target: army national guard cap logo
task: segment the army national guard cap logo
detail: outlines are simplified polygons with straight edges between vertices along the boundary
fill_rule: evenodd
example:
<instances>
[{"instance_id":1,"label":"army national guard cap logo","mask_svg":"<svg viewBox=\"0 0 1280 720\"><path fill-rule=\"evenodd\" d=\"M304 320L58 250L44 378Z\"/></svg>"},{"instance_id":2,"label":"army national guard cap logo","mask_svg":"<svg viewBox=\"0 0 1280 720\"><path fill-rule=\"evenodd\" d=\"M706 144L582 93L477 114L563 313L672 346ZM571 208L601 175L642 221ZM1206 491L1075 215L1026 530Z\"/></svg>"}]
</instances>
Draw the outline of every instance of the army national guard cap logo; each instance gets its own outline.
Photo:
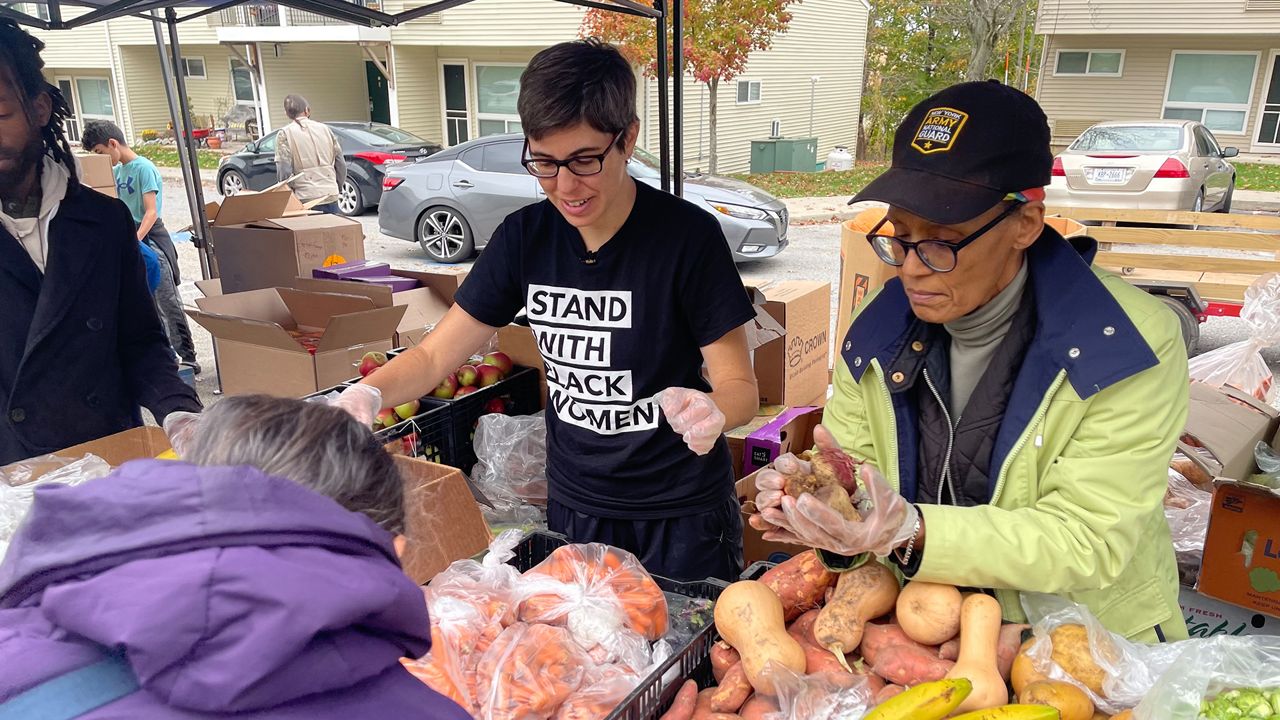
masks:
<instances>
[{"instance_id":1,"label":"army national guard cap logo","mask_svg":"<svg viewBox=\"0 0 1280 720\"><path fill-rule=\"evenodd\" d=\"M969 117L968 113L947 107L937 107L927 112L911 144L917 150L925 155L950 151L963 129Z\"/></svg>"}]
</instances>

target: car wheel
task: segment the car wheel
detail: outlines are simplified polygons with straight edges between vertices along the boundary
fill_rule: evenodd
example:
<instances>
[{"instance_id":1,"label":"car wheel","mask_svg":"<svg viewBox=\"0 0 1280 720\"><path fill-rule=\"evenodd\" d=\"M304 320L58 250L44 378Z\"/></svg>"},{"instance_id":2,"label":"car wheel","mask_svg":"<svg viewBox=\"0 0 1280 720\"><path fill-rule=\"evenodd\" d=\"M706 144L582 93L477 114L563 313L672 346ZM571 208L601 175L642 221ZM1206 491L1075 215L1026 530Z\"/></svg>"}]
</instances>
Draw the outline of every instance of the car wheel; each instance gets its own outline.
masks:
<instances>
[{"instance_id":1,"label":"car wheel","mask_svg":"<svg viewBox=\"0 0 1280 720\"><path fill-rule=\"evenodd\" d=\"M230 197L238 194L246 189L247 183L245 176L239 171L232 169L224 172L219 182L219 189L224 197Z\"/></svg>"},{"instance_id":2,"label":"car wheel","mask_svg":"<svg viewBox=\"0 0 1280 720\"><path fill-rule=\"evenodd\" d=\"M1219 210L1220 213L1230 213L1233 201L1233 197L1235 186L1235 178L1233 177L1229 186L1228 190L1225 195L1221 206Z\"/></svg>"},{"instance_id":3,"label":"car wheel","mask_svg":"<svg viewBox=\"0 0 1280 720\"><path fill-rule=\"evenodd\" d=\"M361 191L356 183L349 176L339 189L339 196L337 202L338 210L342 215L350 217L358 216L364 212L365 207Z\"/></svg>"},{"instance_id":4,"label":"car wheel","mask_svg":"<svg viewBox=\"0 0 1280 720\"><path fill-rule=\"evenodd\" d=\"M1160 300L1173 310L1179 321L1180 327L1187 353L1188 359L1194 355L1200 336L1200 326L1199 321L1186 305L1174 298L1161 295Z\"/></svg>"},{"instance_id":5,"label":"car wheel","mask_svg":"<svg viewBox=\"0 0 1280 720\"><path fill-rule=\"evenodd\" d=\"M440 263L458 263L470 258L474 251L474 242L471 230L465 219L454 209L441 206L436 206L426 210L419 219L416 231L416 238L425 253L433 260Z\"/></svg>"},{"instance_id":6,"label":"car wheel","mask_svg":"<svg viewBox=\"0 0 1280 720\"><path fill-rule=\"evenodd\" d=\"M1202 187L1198 193L1194 201L1191 210L1193 212L1202 212L1204 206L1205 194Z\"/></svg>"}]
</instances>

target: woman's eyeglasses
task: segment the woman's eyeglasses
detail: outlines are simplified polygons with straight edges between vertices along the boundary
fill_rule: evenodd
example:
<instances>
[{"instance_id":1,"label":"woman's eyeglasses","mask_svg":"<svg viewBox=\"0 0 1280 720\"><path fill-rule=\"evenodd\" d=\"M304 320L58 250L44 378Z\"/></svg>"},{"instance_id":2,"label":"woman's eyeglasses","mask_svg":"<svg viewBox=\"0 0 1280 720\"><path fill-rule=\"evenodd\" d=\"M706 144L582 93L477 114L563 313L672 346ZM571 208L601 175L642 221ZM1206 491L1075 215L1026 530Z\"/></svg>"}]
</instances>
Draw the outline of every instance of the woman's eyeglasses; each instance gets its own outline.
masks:
<instances>
[{"instance_id":1,"label":"woman's eyeglasses","mask_svg":"<svg viewBox=\"0 0 1280 720\"><path fill-rule=\"evenodd\" d=\"M968 236L956 243L933 239L911 242L894 236L878 234L879 229L889 221L887 217L881 220L867 235L867 239L881 260L891 266L900 267L905 264L908 254L914 250L922 263L934 272L947 273L954 270L958 261L958 252L974 242L987 233L1026 203L1015 200L1002 212L992 220Z\"/></svg>"},{"instance_id":2,"label":"woman's eyeglasses","mask_svg":"<svg viewBox=\"0 0 1280 720\"><path fill-rule=\"evenodd\" d=\"M536 177L543 178L552 178L557 176L561 168L566 168L576 176L592 176L602 172L605 159L609 153L621 140L626 131L625 129L615 136L603 153L596 155L578 155L565 160L558 160L543 158L532 158L528 157L529 150L527 137L524 145L521 162L527 172Z\"/></svg>"}]
</instances>

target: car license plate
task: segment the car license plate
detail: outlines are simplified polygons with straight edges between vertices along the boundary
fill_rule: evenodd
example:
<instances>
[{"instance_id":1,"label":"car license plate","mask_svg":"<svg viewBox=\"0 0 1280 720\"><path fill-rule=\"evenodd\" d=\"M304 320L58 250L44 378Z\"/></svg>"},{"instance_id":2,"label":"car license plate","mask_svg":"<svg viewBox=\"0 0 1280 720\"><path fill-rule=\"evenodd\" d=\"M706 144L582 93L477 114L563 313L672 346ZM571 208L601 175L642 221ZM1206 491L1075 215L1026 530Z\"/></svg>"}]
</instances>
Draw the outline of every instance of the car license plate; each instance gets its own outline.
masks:
<instances>
[{"instance_id":1,"label":"car license plate","mask_svg":"<svg viewBox=\"0 0 1280 720\"><path fill-rule=\"evenodd\" d=\"M1124 184L1127 180L1129 170L1126 168L1092 168L1088 170L1089 175L1089 179L1092 184Z\"/></svg>"}]
</instances>

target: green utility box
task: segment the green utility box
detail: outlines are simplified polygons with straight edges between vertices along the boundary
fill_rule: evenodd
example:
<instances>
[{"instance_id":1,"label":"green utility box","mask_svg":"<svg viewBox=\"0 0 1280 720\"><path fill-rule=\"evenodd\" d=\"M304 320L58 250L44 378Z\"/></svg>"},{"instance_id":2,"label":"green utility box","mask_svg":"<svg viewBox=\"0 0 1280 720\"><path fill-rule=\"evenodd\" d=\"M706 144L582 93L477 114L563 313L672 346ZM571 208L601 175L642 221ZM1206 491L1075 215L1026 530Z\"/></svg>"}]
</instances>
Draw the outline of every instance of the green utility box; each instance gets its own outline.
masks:
<instances>
[{"instance_id":1,"label":"green utility box","mask_svg":"<svg viewBox=\"0 0 1280 720\"><path fill-rule=\"evenodd\" d=\"M762 174L780 171L795 172L815 172L817 168L817 138L776 138L751 142L750 170L752 174Z\"/></svg>"}]
</instances>

